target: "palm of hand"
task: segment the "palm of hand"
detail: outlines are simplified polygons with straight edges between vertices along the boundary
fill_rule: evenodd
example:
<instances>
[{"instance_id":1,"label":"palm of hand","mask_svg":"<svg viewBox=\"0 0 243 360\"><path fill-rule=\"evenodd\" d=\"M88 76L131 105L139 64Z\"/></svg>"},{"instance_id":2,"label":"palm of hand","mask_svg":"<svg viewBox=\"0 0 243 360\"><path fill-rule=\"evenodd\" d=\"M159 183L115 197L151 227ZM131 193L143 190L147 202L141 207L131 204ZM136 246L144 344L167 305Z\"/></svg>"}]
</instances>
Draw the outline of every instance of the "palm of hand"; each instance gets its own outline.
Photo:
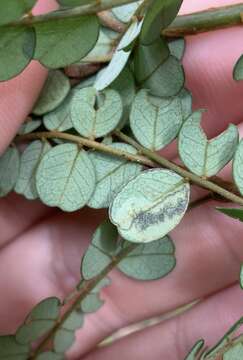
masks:
<instances>
[{"instance_id":1,"label":"palm of hand","mask_svg":"<svg viewBox=\"0 0 243 360\"><path fill-rule=\"evenodd\" d=\"M236 282L238 276L242 246L241 242L242 226L239 222L231 220L216 212L211 203L195 208L185 218L183 222L172 234L177 246L177 266L174 272L164 280L147 283L133 281L114 271L111 276L113 285L102 291L106 304L98 313L88 317L85 327L79 332L76 344L70 353L71 358L82 358L86 360L121 359L182 359L196 340L202 337L208 339L210 343L216 341L232 323L240 317L243 297ZM0 201L0 274L0 290L3 295L0 300L0 333L8 333L14 331L30 308L42 298L55 295L62 297L73 289L79 278L80 258L88 244L92 233L105 214L100 211L94 219L92 211L85 209L76 214L63 214L54 209L48 209L37 202L29 202L16 195L12 195ZM194 92L195 108L202 107L209 109L204 125L209 135L215 135L224 129L230 120L236 123L243 130L241 119L241 107L242 85L234 84L231 76L233 63L241 53L239 45L243 30L238 28L199 36L188 41L188 47L184 62L189 88ZM42 85L45 77L45 71L36 64L32 64L27 71L18 78L0 86L0 127L2 143L0 149L4 149L31 108ZM117 329L138 321L160 315L202 297L202 302L186 313L120 340L109 346L99 349L94 349L97 344ZM192 8L192 1L186 0L185 8L195 11L201 4L204 8L219 4L223 6L222 1L202 0L197 2L197 8ZM171 147L166 154L171 158L175 157L177 151ZM201 197L201 192L197 190L194 196ZM234 2L224 1L225 4Z\"/></svg>"}]
</instances>

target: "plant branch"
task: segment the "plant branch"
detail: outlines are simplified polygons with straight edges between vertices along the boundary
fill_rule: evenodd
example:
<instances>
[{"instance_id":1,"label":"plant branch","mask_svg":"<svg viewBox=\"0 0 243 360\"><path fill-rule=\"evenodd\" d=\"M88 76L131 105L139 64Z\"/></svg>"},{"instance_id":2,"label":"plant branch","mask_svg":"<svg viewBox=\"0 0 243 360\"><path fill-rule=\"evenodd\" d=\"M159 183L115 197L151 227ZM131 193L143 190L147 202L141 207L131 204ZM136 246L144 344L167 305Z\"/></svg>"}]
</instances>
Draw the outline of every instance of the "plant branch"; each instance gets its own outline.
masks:
<instances>
[{"instance_id":1,"label":"plant branch","mask_svg":"<svg viewBox=\"0 0 243 360\"><path fill-rule=\"evenodd\" d=\"M129 246L121 250L117 255L113 257L109 265L104 268L104 270L100 272L97 276L90 280L84 281L76 299L70 306L67 311L66 311L58 322L37 347L32 353L29 360L35 360L39 354L46 350L46 349L58 330L62 327L63 323L67 320L74 310L77 309L85 298L100 282L102 280L126 257L139 245L137 244L131 243Z\"/></svg>"},{"instance_id":2,"label":"plant branch","mask_svg":"<svg viewBox=\"0 0 243 360\"><path fill-rule=\"evenodd\" d=\"M178 37L188 35L194 35L198 33L205 32L213 30L235 26L243 24L243 3L238 3L240 4L231 5L217 8L213 8L203 11L186 15L178 16L172 23L168 28L163 31L163 34L168 37Z\"/></svg>"},{"instance_id":3,"label":"plant branch","mask_svg":"<svg viewBox=\"0 0 243 360\"><path fill-rule=\"evenodd\" d=\"M171 170L175 172L183 177L189 181L199 186L215 193L230 201L243 206L243 198L229 191L210 181L199 176L194 174L178 165L172 162L152 151L144 147L139 144L134 140L128 136L117 130L114 134L119 138L129 144L136 148L140 153L161 166Z\"/></svg>"},{"instance_id":4,"label":"plant branch","mask_svg":"<svg viewBox=\"0 0 243 360\"><path fill-rule=\"evenodd\" d=\"M125 142L131 145L138 150L141 155L132 154L128 152L113 148L107 145L75 135L53 131L48 132L39 132L17 136L16 141L22 141L38 139L48 139L57 138L67 140L75 143L79 145L88 147L111 155L120 157L130 161L142 164L151 167L156 167L156 164L171 170L180 175L189 181L199 186L219 195L223 198L240 205L243 205L243 198L232 192L209 180L194 174L180 166L150 150L142 146L128 136L119 131L115 131L113 134Z\"/></svg>"}]
</instances>

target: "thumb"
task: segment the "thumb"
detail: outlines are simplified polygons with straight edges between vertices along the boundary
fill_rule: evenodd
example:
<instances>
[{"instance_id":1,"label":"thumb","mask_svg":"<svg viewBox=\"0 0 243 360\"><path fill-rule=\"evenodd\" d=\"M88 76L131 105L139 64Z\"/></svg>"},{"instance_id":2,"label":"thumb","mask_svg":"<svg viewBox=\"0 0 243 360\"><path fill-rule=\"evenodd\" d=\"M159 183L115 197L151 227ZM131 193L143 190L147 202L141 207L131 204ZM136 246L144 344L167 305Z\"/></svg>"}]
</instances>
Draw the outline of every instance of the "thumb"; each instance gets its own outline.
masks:
<instances>
[{"instance_id":1,"label":"thumb","mask_svg":"<svg viewBox=\"0 0 243 360\"><path fill-rule=\"evenodd\" d=\"M31 110L33 105L37 99L39 93L43 85L47 75L47 70L43 68L40 64L33 60L30 65L17 77L9 81L0 83L0 140L1 138L0 147L0 153L2 153L14 137L19 127ZM55 0L39 0L33 11L36 14L44 13L53 10L57 7Z\"/></svg>"}]
</instances>

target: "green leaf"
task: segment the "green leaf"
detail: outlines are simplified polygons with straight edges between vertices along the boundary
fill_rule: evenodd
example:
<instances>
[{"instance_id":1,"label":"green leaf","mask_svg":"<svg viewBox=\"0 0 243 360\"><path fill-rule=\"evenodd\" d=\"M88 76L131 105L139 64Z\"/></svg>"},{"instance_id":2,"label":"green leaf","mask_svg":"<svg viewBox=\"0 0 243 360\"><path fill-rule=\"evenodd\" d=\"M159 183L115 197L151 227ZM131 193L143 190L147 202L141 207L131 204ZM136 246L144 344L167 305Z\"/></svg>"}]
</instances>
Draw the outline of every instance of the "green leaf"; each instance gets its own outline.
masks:
<instances>
[{"instance_id":1,"label":"green leaf","mask_svg":"<svg viewBox=\"0 0 243 360\"><path fill-rule=\"evenodd\" d=\"M32 112L37 115L41 115L49 112L55 109L61 104L68 94L70 90L70 83L68 77L61 71L58 70L49 72L49 74L45 84L38 100Z\"/></svg>"},{"instance_id":2,"label":"green leaf","mask_svg":"<svg viewBox=\"0 0 243 360\"><path fill-rule=\"evenodd\" d=\"M54 298L49 298L44 300L37 305L31 312L27 317L23 325L20 326L16 333L16 339L18 343L23 344L28 344L38 339L51 330L59 316L60 308L60 303L59 299L52 297Z\"/></svg>"},{"instance_id":3,"label":"green leaf","mask_svg":"<svg viewBox=\"0 0 243 360\"><path fill-rule=\"evenodd\" d=\"M99 94L94 87L89 87L77 91L73 97L71 103L71 114L73 125L80 135L93 139L106 135L115 129L121 119L123 109L121 97L115 90L108 89Z\"/></svg>"},{"instance_id":4,"label":"green leaf","mask_svg":"<svg viewBox=\"0 0 243 360\"><path fill-rule=\"evenodd\" d=\"M118 233L116 227L108 220L102 222L96 230L93 236L92 241L88 249L84 255L82 260L81 269L81 274L84 279L87 280L91 279L98 275L111 261L111 255L116 253L117 248L118 244Z\"/></svg>"},{"instance_id":5,"label":"green leaf","mask_svg":"<svg viewBox=\"0 0 243 360\"><path fill-rule=\"evenodd\" d=\"M138 7L141 3L143 1L137 1L137 2L129 4L116 7L112 9L112 12L119 21L126 23L128 23L131 19Z\"/></svg>"},{"instance_id":6,"label":"green leaf","mask_svg":"<svg viewBox=\"0 0 243 360\"><path fill-rule=\"evenodd\" d=\"M223 360L241 360L243 357L243 344L241 343L237 343L236 345L232 346L229 350L225 352L223 356Z\"/></svg>"},{"instance_id":7,"label":"green leaf","mask_svg":"<svg viewBox=\"0 0 243 360\"><path fill-rule=\"evenodd\" d=\"M183 68L178 59L173 56L169 56L167 60L160 66L153 73L147 80L143 82L143 87L150 90L151 94L157 96L165 97L169 97L177 95L182 89L184 85L185 77L184 73Z\"/></svg>"},{"instance_id":8,"label":"green leaf","mask_svg":"<svg viewBox=\"0 0 243 360\"><path fill-rule=\"evenodd\" d=\"M73 311L63 323L62 326L62 328L70 331L74 331L82 327L84 322L84 315L81 311L77 310L75 311Z\"/></svg>"},{"instance_id":9,"label":"green leaf","mask_svg":"<svg viewBox=\"0 0 243 360\"><path fill-rule=\"evenodd\" d=\"M30 350L28 345L24 345L17 343L14 336L1 336L0 339L0 359L3 360L27 360L29 356L29 350Z\"/></svg>"},{"instance_id":10,"label":"green leaf","mask_svg":"<svg viewBox=\"0 0 243 360\"><path fill-rule=\"evenodd\" d=\"M127 183L131 179L142 171L143 167L139 164L130 162L125 159L97 152L90 153L90 157L95 167L96 173L97 182L95 190L88 203L88 207L89 206L96 209L109 207L110 203L121 187ZM136 154L137 152L132 146L122 143L112 143L111 148L117 149L128 152L132 154Z\"/></svg>"},{"instance_id":11,"label":"green leaf","mask_svg":"<svg viewBox=\"0 0 243 360\"><path fill-rule=\"evenodd\" d=\"M134 68L135 74L137 81L141 83L150 77L166 60L170 54L168 46L166 41L162 38L158 38L158 40L147 46L140 44L136 47L134 57Z\"/></svg>"},{"instance_id":12,"label":"green leaf","mask_svg":"<svg viewBox=\"0 0 243 360\"><path fill-rule=\"evenodd\" d=\"M181 5L183 0L154 0L152 4L149 8L146 14L142 29L141 35L141 39L142 43L146 44L150 44L157 39L160 35L161 30L167 28L174 19L179 11Z\"/></svg>"},{"instance_id":13,"label":"green leaf","mask_svg":"<svg viewBox=\"0 0 243 360\"><path fill-rule=\"evenodd\" d=\"M0 21L0 25L6 24L14 21L19 19L24 15L28 13L34 6L36 2L36 0L8 0L10 1L5 1L1 4ZM2 32L2 27L1 30Z\"/></svg>"},{"instance_id":14,"label":"green leaf","mask_svg":"<svg viewBox=\"0 0 243 360\"><path fill-rule=\"evenodd\" d=\"M133 75L129 67L125 67L118 77L116 79L110 86L113 89L117 91L120 95L122 99L123 105L123 114L122 118L118 127L121 128L125 125L129 117L131 106L134 99L136 93L135 82Z\"/></svg>"},{"instance_id":15,"label":"green leaf","mask_svg":"<svg viewBox=\"0 0 243 360\"><path fill-rule=\"evenodd\" d=\"M230 217L238 220L243 222L243 208L227 208L217 207L216 209L226 215Z\"/></svg>"},{"instance_id":16,"label":"green leaf","mask_svg":"<svg viewBox=\"0 0 243 360\"><path fill-rule=\"evenodd\" d=\"M243 80L243 54L238 60L234 67L233 74L233 78L237 81Z\"/></svg>"},{"instance_id":17,"label":"green leaf","mask_svg":"<svg viewBox=\"0 0 243 360\"><path fill-rule=\"evenodd\" d=\"M241 140L235 153L233 163L233 175L234 181L242 196L243 194L243 140Z\"/></svg>"},{"instance_id":18,"label":"green leaf","mask_svg":"<svg viewBox=\"0 0 243 360\"><path fill-rule=\"evenodd\" d=\"M95 0L58 0L58 3L63 6L72 7L88 4L93 2Z\"/></svg>"},{"instance_id":19,"label":"green leaf","mask_svg":"<svg viewBox=\"0 0 243 360\"><path fill-rule=\"evenodd\" d=\"M30 62L34 55L35 45L35 33L32 27L16 26L2 26L0 33L0 81L5 81L10 79L16 76L24 70ZM2 8L5 6L1 5L1 16L2 14Z\"/></svg>"},{"instance_id":20,"label":"green leaf","mask_svg":"<svg viewBox=\"0 0 243 360\"><path fill-rule=\"evenodd\" d=\"M204 353L204 358L208 357L209 356L213 358L215 356L226 346L231 342L232 336L232 335L236 333L236 332L243 324L243 318L242 318L237 321L214 347L206 351L205 355ZM236 359L232 358L235 360L239 360L236 358ZM226 359L224 358L223 358L224 360ZM228 359L230 359L229 357Z\"/></svg>"},{"instance_id":21,"label":"green leaf","mask_svg":"<svg viewBox=\"0 0 243 360\"><path fill-rule=\"evenodd\" d=\"M193 347L192 349L185 359L186 360L197 360L197 356L202 349L204 345L204 341L203 340L199 340Z\"/></svg>"},{"instance_id":22,"label":"green leaf","mask_svg":"<svg viewBox=\"0 0 243 360\"><path fill-rule=\"evenodd\" d=\"M76 62L85 57L95 45L97 41L99 33L99 23L97 17L94 15L89 15L85 16L75 17L70 18L51 20L35 24L35 27L37 39L35 58L39 60L42 64L49 68L59 68Z\"/></svg>"},{"instance_id":23,"label":"green leaf","mask_svg":"<svg viewBox=\"0 0 243 360\"><path fill-rule=\"evenodd\" d=\"M243 264L241 265L240 274L240 284L242 290L243 288Z\"/></svg>"},{"instance_id":24,"label":"green leaf","mask_svg":"<svg viewBox=\"0 0 243 360\"><path fill-rule=\"evenodd\" d=\"M155 280L164 277L173 270L176 264L175 253L175 248L173 243L171 239L167 236L159 240L146 244L141 244L134 250L124 259L118 264L118 269L128 276L135 279L142 280Z\"/></svg>"},{"instance_id":25,"label":"green leaf","mask_svg":"<svg viewBox=\"0 0 243 360\"><path fill-rule=\"evenodd\" d=\"M19 175L17 182L15 186L15 191L20 194L24 195L28 200L33 200L38 198L38 194L36 188L36 172L39 165L43 157L51 148L50 144L47 141L43 142L38 140L31 143L24 151L21 157Z\"/></svg>"},{"instance_id":26,"label":"green leaf","mask_svg":"<svg viewBox=\"0 0 243 360\"><path fill-rule=\"evenodd\" d=\"M87 153L76 145L70 143L59 145L53 148L43 157L41 162L37 171L36 179L37 191L42 201L49 206L56 206L65 211L71 212L82 208L89 200L95 188L95 169Z\"/></svg>"},{"instance_id":27,"label":"green leaf","mask_svg":"<svg viewBox=\"0 0 243 360\"><path fill-rule=\"evenodd\" d=\"M46 352L39 354L36 358L36 360L63 360L63 355L57 354L53 352L49 351L47 352Z\"/></svg>"},{"instance_id":28,"label":"green leaf","mask_svg":"<svg viewBox=\"0 0 243 360\"><path fill-rule=\"evenodd\" d=\"M178 38L178 39L170 41L168 44L171 55L172 55L178 59L179 60L181 60L183 57L185 50L185 39L183 38Z\"/></svg>"},{"instance_id":29,"label":"green leaf","mask_svg":"<svg viewBox=\"0 0 243 360\"><path fill-rule=\"evenodd\" d=\"M62 329L61 329L57 331L54 337L54 348L55 352L59 353L63 353L65 352L71 347L75 340L75 336L74 332L68 330Z\"/></svg>"},{"instance_id":30,"label":"green leaf","mask_svg":"<svg viewBox=\"0 0 243 360\"><path fill-rule=\"evenodd\" d=\"M165 99L150 96L147 90L144 89L139 91L133 102L130 118L130 125L134 135L141 144L146 147L153 150L160 150L170 143L178 134L183 122L183 116L180 98L177 97L167 104L169 100L163 100Z\"/></svg>"},{"instance_id":31,"label":"green leaf","mask_svg":"<svg viewBox=\"0 0 243 360\"><path fill-rule=\"evenodd\" d=\"M40 127L42 123L41 120L32 120L30 121L26 121L20 128L18 132L19 135L23 135L28 134L33 132Z\"/></svg>"},{"instance_id":32,"label":"green leaf","mask_svg":"<svg viewBox=\"0 0 243 360\"><path fill-rule=\"evenodd\" d=\"M18 150L14 147L9 147L6 151L0 158L0 197L4 197L5 196L13 190L17 181L19 175L19 171L20 157Z\"/></svg>"},{"instance_id":33,"label":"green leaf","mask_svg":"<svg viewBox=\"0 0 243 360\"><path fill-rule=\"evenodd\" d=\"M96 287L96 288L91 291L84 299L81 303L81 310L85 313L92 313L97 311L104 305L104 301L100 299L100 292L102 289L103 288L109 285L110 285L110 281L108 278L104 278Z\"/></svg>"},{"instance_id":34,"label":"green leaf","mask_svg":"<svg viewBox=\"0 0 243 360\"><path fill-rule=\"evenodd\" d=\"M133 179L126 185L121 190L115 197L110 207L110 218L113 224L117 226L120 234L126 240L138 243L142 243L160 239L169 233L181 220L184 215L188 205L189 200L190 186L182 177L171 171L158 169L153 169L144 172Z\"/></svg>"},{"instance_id":35,"label":"green leaf","mask_svg":"<svg viewBox=\"0 0 243 360\"><path fill-rule=\"evenodd\" d=\"M179 137L178 148L181 159L190 171L200 176L206 177L210 177L218 173L232 158L238 144L239 136L237 126L230 124L227 130L209 141L200 125L202 114L201 110L192 114L184 123L180 132Z\"/></svg>"}]
</instances>

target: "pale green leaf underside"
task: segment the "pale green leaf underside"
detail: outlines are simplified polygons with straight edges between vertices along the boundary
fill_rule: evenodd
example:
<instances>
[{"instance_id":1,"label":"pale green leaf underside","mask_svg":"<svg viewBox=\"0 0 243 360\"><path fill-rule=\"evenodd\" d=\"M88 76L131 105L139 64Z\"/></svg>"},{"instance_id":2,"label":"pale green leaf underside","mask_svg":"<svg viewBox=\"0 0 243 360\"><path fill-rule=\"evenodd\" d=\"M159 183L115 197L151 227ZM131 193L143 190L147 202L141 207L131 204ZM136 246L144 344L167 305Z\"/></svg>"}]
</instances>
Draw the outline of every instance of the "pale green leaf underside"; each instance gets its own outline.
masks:
<instances>
[{"instance_id":1,"label":"pale green leaf underside","mask_svg":"<svg viewBox=\"0 0 243 360\"><path fill-rule=\"evenodd\" d=\"M81 269L81 274L83 278L87 280L91 279L100 273L111 261L110 255L115 253L117 248L118 233L116 228L108 219L99 225L94 234L91 243L82 260Z\"/></svg>"},{"instance_id":2,"label":"pale green leaf underside","mask_svg":"<svg viewBox=\"0 0 243 360\"><path fill-rule=\"evenodd\" d=\"M74 331L77 329L81 328L84 322L84 314L80 311L73 311L63 323L62 326L62 328L70 331Z\"/></svg>"},{"instance_id":3,"label":"pale green leaf underside","mask_svg":"<svg viewBox=\"0 0 243 360\"><path fill-rule=\"evenodd\" d=\"M176 264L175 253L175 248L173 243L170 238L167 236L159 240L146 244L141 244L125 258L118 264L118 269L128 276L135 279L140 280L144 280L146 281L159 279L165 276L172 271Z\"/></svg>"},{"instance_id":4,"label":"pale green leaf underside","mask_svg":"<svg viewBox=\"0 0 243 360\"><path fill-rule=\"evenodd\" d=\"M65 329L61 329L57 331L54 338L54 348L55 352L59 353L63 353L67 351L72 345L75 340L75 335L73 331L70 331Z\"/></svg>"},{"instance_id":5,"label":"pale green leaf underside","mask_svg":"<svg viewBox=\"0 0 243 360\"><path fill-rule=\"evenodd\" d=\"M243 344L239 343L232 347L227 351L226 352L223 356L223 360L241 360L243 357Z\"/></svg>"},{"instance_id":6,"label":"pale green leaf underside","mask_svg":"<svg viewBox=\"0 0 243 360\"><path fill-rule=\"evenodd\" d=\"M179 60L181 60L183 57L185 49L185 40L184 38L180 38L169 42L168 44L171 55L172 55L178 59Z\"/></svg>"},{"instance_id":7,"label":"pale green leaf underside","mask_svg":"<svg viewBox=\"0 0 243 360\"><path fill-rule=\"evenodd\" d=\"M238 81L243 80L243 54L238 60L236 64L235 65L234 69L233 74L234 79Z\"/></svg>"},{"instance_id":8,"label":"pale green leaf underside","mask_svg":"<svg viewBox=\"0 0 243 360\"><path fill-rule=\"evenodd\" d=\"M241 140L235 153L233 163L233 175L234 181L238 188L242 196L243 194L243 140Z\"/></svg>"},{"instance_id":9,"label":"pale green leaf underside","mask_svg":"<svg viewBox=\"0 0 243 360\"><path fill-rule=\"evenodd\" d=\"M190 188L188 183L180 176L168 170L153 169L144 172L139 175L122 188L115 197L110 207L110 220L116 225L121 236L125 239L133 242L142 243L160 239L169 233L181 220L188 206Z\"/></svg>"},{"instance_id":10,"label":"pale green leaf underside","mask_svg":"<svg viewBox=\"0 0 243 360\"><path fill-rule=\"evenodd\" d=\"M43 158L37 171L36 182L38 194L44 203L50 206L56 206L62 209L62 210L71 212L82 208L89 200L95 188L95 169L87 153L73 144L62 144L64 145L59 145L50 150Z\"/></svg>"},{"instance_id":11,"label":"pale green leaf underside","mask_svg":"<svg viewBox=\"0 0 243 360\"><path fill-rule=\"evenodd\" d=\"M138 7L141 2L142 1L137 1L137 2L130 4L119 6L112 9L112 11L116 18L122 22L127 23L130 21L134 13Z\"/></svg>"},{"instance_id":12,"label":"pale green leaf underside","mask_svg":"<svg viewBox=\"0 0 243 360\"><path fill-rule=\"evenodd\" d=\"M177 135L181 127L183 121L183 117L180 98L174 98L171 102L163 99L151 97L147 90L140 90L134 100L130 116L130 126L137 140L144 146L152 150L157 150L161 149L170 143Z\"/></svg>"},{"instance_id":13,"label":"pale green leaf underside","mask_svg":"<svg viewBox=\"0 0 243 360\"><path fill-rule=\"evenodd\" d=\"M23 135L28 134L35 131L37 129L41 126L41 120L31 120L33 121L28 121L23 124L20 128L18 132L19 135Z\"/></svg>"},{"instance_id":14,"label":"pale green leaf underside","mask_svg":"<svg viewBox=\"0 0 243 360\"><path fill-rule=\"evenodd\" d=\"M24 15L26 14L32 9L36 2L36 0L6 0L8 1L4 1L1 5L0 18L0 25L6 24L19 19Z\"/></svg>"},{"instance_id":15,"label":"pale green leaf underside","mask_svg":"<svg viewBox=\"0 0 243 360\"><path fill-rule=\"evenodd\" d=\"M202 113L203 112L199 111L192 114L183 125L179 135L179 141L178 146L181 159L187 167L194 173L200 176L209 177L215 175L232 159L238 143L239 136L237 128L235 125L230 124L227 130L209 141L200 125Z\"/></svg>"},{"instance_id":16,"label":"pale green leaf underside","mask_svg":"<svg viewBox=\"0 0 243 360\"><path fill-rule=\"evenodd\" d=\"M127 160L113 156L96 152L90 154L90 157L95 167L96 172L96 176L97 182L95 190L91 198L88 203L89 206L93 208L104 208L109 207L110 204L115 195L123 185L125 185L130 179L139 174L142 170L142 166L138 164L129 162ZM126 144L120 143L114 143L110 146L113 148L128 152L132 154L136 154L138 152L131 146Z\"/></svg>"},{"instance_id":17,"label":"pale green leaf underside","mask_svg":"<svg viewBox=\"0 0 243 360\"><path fill-rule=\"evenodd\" d=\"M6 151L0 158L0 197L4 197L5 196L13 190L18 178L19 172L20 157L19 153L17 149L13 147L9 147Z\"/></svg>"},{"instance_id":18,"label":"pale green leaf underside","mask_svg":"<svg viewBox=\"0 0 243 360\"><path fill-rule=\"evenodd\" d=\"M166 97L175 96L180 92L184 85L185 76L184 73L183 68L178 59L173 56L169 56L167 60L163 64L159 66L157 70L153 72L153 74L143 83L143 87L150 90L151 94L157 96Z\"/></svg>"},{"instance_id":19,"label":"pale green leaf underside","mask_svg":"<svg viewBox=\"0 0 243 360\"><path fill-rule=\"evenodd\" d=\"M97 18L94 14L85 16L62 19L58 19L35 24L36 35L37 39L35 58L48 68L59 68L77 62L88 54L96 44L99 34L99 23Z\"/></svg>"},{"instance_id":20,"label":"pale green leaf underside","mask_svg":"<svg viewBox=\"0 0 243 360\"><path fill-rule=\"evenodd\" d=\"M15 189L16 192L25 196L28 200L33 200L38 198L38 194L36 188L36 172L39 164L42 158L51 148L50 144L47 142L43 142L38 140L33 142L26 148L21 157L19 174Z\"/></svg>"},{"instance_id":21,"label":"pale green leaf underside","mask_svg":"<svg viewBox=\"0 0 243 360\"><path fill-rule=\"evenodd\" d=\"M138 37L141 30L142 25L143 21L138 21L136 18L135 20L131 22L131 24L123 36L117 48L118 51L125 49L131 45L132 45L133 41Z\"/></svg>"},{"instance_id":22,"label":"pale green leaf underside","mask_svg":"<svg viewBox=\"0 0 243 360\"><path fill-rule=\"evenodd\" d=\"M186 360L197 360L197 356L199 352L203 347L204 346L204 342L203 340L199 340L194 346L190 352L185 359Z\"/></svg>"},{"instance_id":23,"label":"pale green leaf underside","mask_svg":"<svg viewBox=\"0 0 243 360\"><path fill-rule=\"evenodd\" d=\"M30 62L34 55L35 45L35 34L34 30L30 27L18 26L13 27L3 26L0 32L0 81L5 81L10 79L22 72L27 66ZM5 6L2 5L1 8Z\"/></svg>"},{"instance_id":24,"label":"pale green leaf underside","mask_svg":"<svg viewBox=\"0 0 243 360\"><path fill-rule=\"evenodd\" d=\"M50 71L47 79L39 98L32 112L37 115L41 115L49 112L55 109L61 104L68 94L70 90L70 83L68 77L62 72L58 70Z\"/></svg>"},{"instance_id":25,"label":"pale green leaf underside","mask_svg":"<svg viewBox=\"0 0 243 360\"><path fill-rule=\"evenodd\" d=\"M89 87L77 91L73 97L71 103L71 114L73 126L78 132L82 136L94 139L106 135L116 128L121 119L123 109L121 96L114 90L110 89L106 90L99 94L94 87Z\"/></svg>"}]
</instances>

